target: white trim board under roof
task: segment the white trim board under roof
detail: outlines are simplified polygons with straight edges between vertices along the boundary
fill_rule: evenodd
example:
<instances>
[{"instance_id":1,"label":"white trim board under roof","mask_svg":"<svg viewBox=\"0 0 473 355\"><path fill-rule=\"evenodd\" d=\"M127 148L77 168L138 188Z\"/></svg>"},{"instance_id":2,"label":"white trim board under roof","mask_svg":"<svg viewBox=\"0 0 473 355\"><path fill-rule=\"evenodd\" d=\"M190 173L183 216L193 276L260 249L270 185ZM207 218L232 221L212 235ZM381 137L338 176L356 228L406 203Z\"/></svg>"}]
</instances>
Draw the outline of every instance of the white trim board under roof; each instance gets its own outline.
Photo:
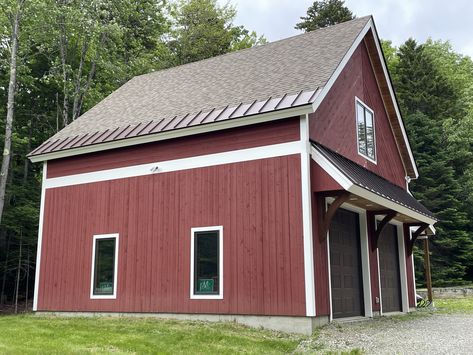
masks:
<instances>
[{"instance_id":1,"label":"white trim board under roof","mask_svg":"<svg viewBox=\"0 0 473 355\"><path fill-rule=\"evenodd\" d=\"M34 162L42 161L196 134L311 113L317 109L360 44L368 34L372 34L374 45L380 59L384 79L396 111L397 120L396 125L400 130L397 144L408 176L415 179L418 174L383 57L372 17L364 17L336 25L271 43L189 64L140 76L131 80L46 142L30 153L29 158Z\"/></svg>"},{"instance_id":2,"label":"white trim board under roof","mask_svg":"<svg viewBox=\"0 0 473 355\"><path fill-rule=\"evenodd\" d=\"M312 159L340 185L344 190L366 199L386 208L410 217L418 221L432 225L438 221L433 214L422 205L404 189L388 181L348 159L316 143L312 143Z\"/></svg>"}]
</instances>

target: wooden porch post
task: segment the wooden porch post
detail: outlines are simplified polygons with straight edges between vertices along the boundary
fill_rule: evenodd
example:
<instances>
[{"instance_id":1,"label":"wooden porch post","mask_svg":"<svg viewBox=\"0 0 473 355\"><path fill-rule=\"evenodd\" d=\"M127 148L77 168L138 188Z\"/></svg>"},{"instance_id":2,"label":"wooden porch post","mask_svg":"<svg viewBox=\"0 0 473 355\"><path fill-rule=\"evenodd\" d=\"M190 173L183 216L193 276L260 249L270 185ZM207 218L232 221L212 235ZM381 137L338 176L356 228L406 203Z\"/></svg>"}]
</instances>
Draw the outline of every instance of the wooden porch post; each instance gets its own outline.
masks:
<instances>
[{"instance_id":1,"label":"wooden porch post","mask_svg":"<svg viewBox=\"0 0 473 355\"><path fill-rule=\"evenodd\" d=\"M424 260L425 278L427 289L427 293L429 302L433 301L432 285L431 276L430 258L429 249L429 238L425 237L424 241L423 239L424 245Z\"/></svg>"}]
</instances>

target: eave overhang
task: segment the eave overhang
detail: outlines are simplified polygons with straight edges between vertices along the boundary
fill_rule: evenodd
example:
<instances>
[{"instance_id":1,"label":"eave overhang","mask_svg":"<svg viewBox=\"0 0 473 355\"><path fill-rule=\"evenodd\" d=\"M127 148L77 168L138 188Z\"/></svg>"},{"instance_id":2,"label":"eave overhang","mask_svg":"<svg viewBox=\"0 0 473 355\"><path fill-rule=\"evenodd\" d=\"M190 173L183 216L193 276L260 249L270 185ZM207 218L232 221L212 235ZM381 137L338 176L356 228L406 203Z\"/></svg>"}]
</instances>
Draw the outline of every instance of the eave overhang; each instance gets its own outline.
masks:
<instances>
[{"instance_id":1,"label":"eave overhang","mask_svg":"<svg viewBox=\"0 0 473 355\"><path fill-rule=\"evenodd\" d=\"M436 224L437 220L435 216L419 202L407 191L333 151L312 141L311 154L312 159L340 185L343 189L365 201L369 201L373 205L380 206L385 209L394 211L413 220L430 225Z\"/></svg>"}]
</instances>

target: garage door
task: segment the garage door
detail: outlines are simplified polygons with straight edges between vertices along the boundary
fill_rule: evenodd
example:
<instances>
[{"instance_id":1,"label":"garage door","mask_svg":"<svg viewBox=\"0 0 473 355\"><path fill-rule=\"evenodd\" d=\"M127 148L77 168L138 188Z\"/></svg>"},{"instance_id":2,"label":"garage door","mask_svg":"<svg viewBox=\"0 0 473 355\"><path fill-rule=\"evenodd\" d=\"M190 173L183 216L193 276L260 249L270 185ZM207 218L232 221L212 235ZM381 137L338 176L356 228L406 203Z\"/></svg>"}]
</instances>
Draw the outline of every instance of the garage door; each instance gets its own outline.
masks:
<instances>
[{"instance_id":1,"label":"garage door","mask_svg":"<svg viewBox=\"0 0 473 355\"><path fill-rule=\"evenodd\" d=\"M359 215L355 213L342 209L338 209L331 223L329 236L330 244L331 287L332 293L332 313L334 318L361 316L364 314L361 255L360 250L359 219Z\"/></svg>"},{"instance_id":2,"label":"garage door","mask_svg":"<svg viewBox=\"0 0 473 355\"><path fill-rule=\"evenodd\" d=\"M387 312L402 311L400 274L398 248L397 231L397 227L393 225L387 225L384 229L381 235L378 243L381 286L382 308L383 312Z\"/></svg>"}]
</instances>

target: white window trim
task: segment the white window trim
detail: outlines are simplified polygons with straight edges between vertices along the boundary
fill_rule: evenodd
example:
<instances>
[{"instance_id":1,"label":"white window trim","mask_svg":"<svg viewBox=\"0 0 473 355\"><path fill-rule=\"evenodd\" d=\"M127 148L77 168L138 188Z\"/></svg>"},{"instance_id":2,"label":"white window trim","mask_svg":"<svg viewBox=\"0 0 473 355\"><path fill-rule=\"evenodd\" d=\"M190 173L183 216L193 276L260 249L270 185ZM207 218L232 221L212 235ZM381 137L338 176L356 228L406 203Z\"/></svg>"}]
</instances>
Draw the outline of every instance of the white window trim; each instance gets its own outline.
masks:
<instances>
[{"instance_id":1,"label":"white window trim","mask_svg":"<svg viewBox=\"0 0 473 355\"><path fill-rule=\"evenodd\" d=\"M369 106L356 96L355 97L355 123L356 131L357 145L357 149L358 155L359 155L371 162L375 164L377 164L377 156L378 150L377 152L376 135L376 131L375 116L374 112ZM357 105L359 104L361 105L372 114L373 118L373 128L374 150L374 159L370 157L367 155L361 153L359 147L359 143L358 120L358 112Z\"/></svg>"},{"instance_id":2,"label":"white window trim","mask_svg":"<svg viewBox=\"0 0 473 355\"><path fill-rule=\"evenodd\" d=\"M119 233L113 233L111 234L101 234L93 236L92 262L91 274L91 278L90 299L117 299L117 292L118 270L118 263L119 237ZM97 240L104 239L111 239L116 238L115 246L115 250L114 281L114 287L112 295L94 295L94 284L95 264L96 248L96 244Z\"/></svg>"},{"instance_id":3,"label":"white window trim","mask_svg":"<svg viewBox=\"0 0 473 355\"><path fill-rule=\"evenodd\" d=\"M223 226L210 226L206 227L199 227L191 228L191 244L190 283L190 299L223 299ZM195 234L199 232L212 232L217 230L219 233L219 294L207 294L209 295L194 294L194 272L195 238Z\"/></svg>"}]
</instances>

